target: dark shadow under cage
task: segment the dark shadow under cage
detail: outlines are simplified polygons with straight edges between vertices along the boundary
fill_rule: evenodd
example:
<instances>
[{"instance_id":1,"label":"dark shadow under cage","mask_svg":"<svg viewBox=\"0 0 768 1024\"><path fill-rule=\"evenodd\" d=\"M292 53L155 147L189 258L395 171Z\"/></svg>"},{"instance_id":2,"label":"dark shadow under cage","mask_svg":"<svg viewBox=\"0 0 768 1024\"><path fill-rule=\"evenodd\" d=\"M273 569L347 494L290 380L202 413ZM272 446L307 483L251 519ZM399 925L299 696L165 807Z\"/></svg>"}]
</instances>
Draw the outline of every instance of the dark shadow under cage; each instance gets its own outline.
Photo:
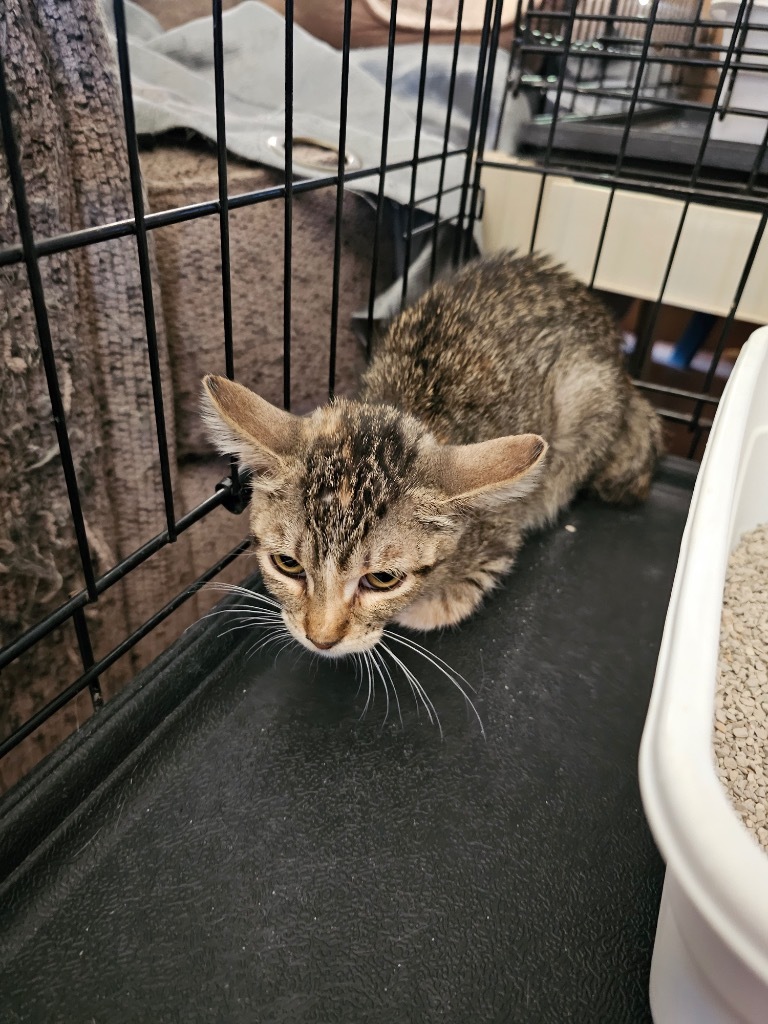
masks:
<instances>
[{"instance_id":1,"label":"dark shadow under cage","mask_svg":"<svg viewBox=\"0 0 768 1024\"><path fill-rule=\"evenodd\" d=\"M151 120L153 94L167 85L151 62L177 55L145 30L149 11L117 1L103 24L88 5L11 4L4 15L0 103L5 157L2 269L6 301L4 402L6 516L2 544L2 742L7 786L204 610L199 588L231 565L240 577L247 484L213 459L196 420L196 382L203 371L226 372L300 412L333 393L351 392L378 326L434 279L481 249L526 248L550 252L608 298L622 320L630 372L666 415L673 451L699 457L730 365L751 324L767 320L766 39L758 4L695 0L585 0L571 4L457 6L452 25L426 2L418 30L398 24L396 3L378 30L377 62L361 65L354 45L370 27L350 0L326 31L333 42L337 136L308 135L306 73L295 65L293 40L310 14L285 4L280 59L274 61L271 168L243 161L243 105L225 55L222 4L214 2L193 67L206 66L207 140L182 117ZM361 71L376 79L381 119L363 136L356 97ZM195 528L214 513L217 524L198 542ZM403 150L403 118L413 129L409 152Z\"/></svg>"}]
</instances>

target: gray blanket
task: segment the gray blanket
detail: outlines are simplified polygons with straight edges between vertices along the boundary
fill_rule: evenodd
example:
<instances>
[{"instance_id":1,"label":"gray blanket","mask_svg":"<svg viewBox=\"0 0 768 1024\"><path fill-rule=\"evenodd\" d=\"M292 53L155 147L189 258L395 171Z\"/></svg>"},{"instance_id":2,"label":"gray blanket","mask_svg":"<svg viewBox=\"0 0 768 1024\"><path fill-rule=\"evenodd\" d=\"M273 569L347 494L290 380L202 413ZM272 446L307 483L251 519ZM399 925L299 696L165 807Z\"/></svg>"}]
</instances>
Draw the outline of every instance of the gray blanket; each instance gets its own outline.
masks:
<instances>
[{"instance_id":1,"label":"gray blanket","mask_svg":"<svg viewBox=\"0 0 768 1024\"><path fill-rule=\"evenodd\" d=\"M154 17L128 1L126 8L137 130L151 135L175 128L190 128L211 139L216 138L214 92L212 19L196 20L165 32ZM223 15L227 142L231 153L280 169L284 169L284 19L260 3L248 0ZM332 148L338 148L342 54L296 26L294 34L293 138L313 139ZM350 55L346 150L352 166L377 168L380 163L387 48L353 50ZM421 45L396 46L388 148L389 163L413 159L421 49ZM434 44L429 51L419 155L428 156L442 152L446 123L448 87L453 47ZM450 146L466 146L479 56L479 47L462 43L459 53L456 90L450 125ZM461 183L466 161L460 155L446 160L441 216L451 217L458 211L459 193L451 190ZM439 182L440 160L418 166L415 205L432 212ZM386 173L384 191L388 198L406 205L410 200L412 171L408 169ZM495 71L491 131L497 126L508 56L500 52ZM301 163L301 152L294 155L294 174L307 179L327 175L330 169ZM352 182L353 189L369 194L378 192L379 176L375 173ZM111 31L111 3L106 3L106 16Z\"/></svg>"}]
</instances>

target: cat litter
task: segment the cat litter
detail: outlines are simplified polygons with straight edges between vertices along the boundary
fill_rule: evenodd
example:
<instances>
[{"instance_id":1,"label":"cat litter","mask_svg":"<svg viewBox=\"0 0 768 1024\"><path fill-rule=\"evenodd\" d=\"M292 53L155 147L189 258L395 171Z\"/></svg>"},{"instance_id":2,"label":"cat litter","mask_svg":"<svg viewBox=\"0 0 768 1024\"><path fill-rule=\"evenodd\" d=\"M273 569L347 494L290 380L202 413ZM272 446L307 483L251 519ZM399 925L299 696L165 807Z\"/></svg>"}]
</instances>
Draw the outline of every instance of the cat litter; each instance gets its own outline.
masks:
<instances>
[{"instance_id":1,"label":"cat litter","mask_svg":"<svg viewBox=\"0 0 768 1024\"><path fill-rule=\"evenodd\" d=\"M717 772L742 820L764 849L768 852L768 522L745 534L730 557L724 593L713 739Z\"/></svg>"}]
</instances>

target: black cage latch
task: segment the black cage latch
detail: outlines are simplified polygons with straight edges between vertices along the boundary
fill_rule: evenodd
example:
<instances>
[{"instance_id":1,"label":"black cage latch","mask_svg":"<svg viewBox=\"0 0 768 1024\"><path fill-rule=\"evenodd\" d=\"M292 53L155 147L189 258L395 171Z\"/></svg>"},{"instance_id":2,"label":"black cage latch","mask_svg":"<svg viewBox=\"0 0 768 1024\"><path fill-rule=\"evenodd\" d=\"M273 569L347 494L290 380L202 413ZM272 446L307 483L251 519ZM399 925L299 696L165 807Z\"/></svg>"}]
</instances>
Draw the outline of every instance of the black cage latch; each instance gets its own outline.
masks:
<instances>
[{"instance_id":1,"label":"black cage latch","mask_svg":"<svg viewBox=\"0 0 768 1024\"><path fill-rule=\"evenodd\" d=\"M224 492L221 504L230 512L239 515L245 510L251 499L250 473L239 472L235 469L231 477L226 477L215 485L216 492Z\"/></svg>"}]
</instances>

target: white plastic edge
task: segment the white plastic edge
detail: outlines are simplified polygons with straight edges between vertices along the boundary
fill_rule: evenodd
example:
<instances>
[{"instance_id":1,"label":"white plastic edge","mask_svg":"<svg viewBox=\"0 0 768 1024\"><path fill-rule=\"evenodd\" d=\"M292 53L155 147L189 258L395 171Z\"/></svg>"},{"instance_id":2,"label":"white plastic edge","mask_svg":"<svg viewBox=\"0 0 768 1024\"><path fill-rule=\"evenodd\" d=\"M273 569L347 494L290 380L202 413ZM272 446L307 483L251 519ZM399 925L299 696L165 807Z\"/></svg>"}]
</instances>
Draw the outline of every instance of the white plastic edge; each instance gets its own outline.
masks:
<instances>
[{"instance_id":1,"label":"white plastic edge","mask_svg":"<svg viewBox=\"0 0 768 1024\"><path fill-rule=\"evenodd\" d=\"M758 378L768 358L768 326L755 332L742 350L720 402L693 495L678 562L639 759L640 785L646 816L659 849L674 877L714 931L758 977L768 984L768 858L740 822L715 772L712 736L722 600L733 519L750 441L746 435ZM692 549L709 557L691 556Z\"/></svg>"},{"instance_id":2,"label":"white plastic edge","mask_svg":"<svg viewBox=\"0 0 768 1024\"><path fill-rule=\"evenodd\" d=\"M741 0L715 0L710 5L710 18L719 21L732 20L735 22L737 14L741 5ZM750 25L754 27L760 23L760 15L766 16L756 9L768 7L768 0L753 0L752 10L750 16L747 20Z\"/></svg>"}]
</instances>

